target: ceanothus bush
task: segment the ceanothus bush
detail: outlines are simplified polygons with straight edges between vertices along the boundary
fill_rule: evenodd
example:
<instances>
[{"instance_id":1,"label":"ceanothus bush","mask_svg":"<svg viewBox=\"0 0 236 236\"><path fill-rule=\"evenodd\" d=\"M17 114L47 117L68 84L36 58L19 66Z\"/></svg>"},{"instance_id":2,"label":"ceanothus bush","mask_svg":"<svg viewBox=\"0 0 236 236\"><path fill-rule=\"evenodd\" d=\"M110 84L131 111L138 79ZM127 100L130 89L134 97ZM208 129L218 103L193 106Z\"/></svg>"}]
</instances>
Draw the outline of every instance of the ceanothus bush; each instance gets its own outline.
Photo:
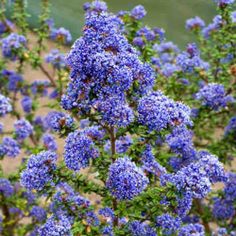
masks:
<instances>
[{"instance_id":1,"label":"ceanothus bush","mask_svg":"<svg viewBox=\"0 0 236 236\"><path fill-rule=\"evenodd\" d=\"M197 236L236 235L236 175L235 171L236 143L236 107L235 103L236 85L236 66L235 39L236 19L235 0L214 0L217 12L211 23L204 22L198 15L186 20L185 30L194 34L196 41L188 43L184 49L167 40L164 29L145 25L142 20L148 13L141 4L128 11L121 11L116 14L110 13L105 2L97 0L84 4L85 21L81 36L75 40L68 30L56 25L50 14L50 0L42 0L37 29L32 33L28 22L27 1L19 0L10 1L2 0L0 15L0 47L1 51L0 66L0 234L4 236L57 236L61 235L144 236ZM29 71L34 71L38 76L32 76ZM49 39L54 47L48 47ZM11 9L6 14L6 5Z\"/></svg>"}]
</instances>

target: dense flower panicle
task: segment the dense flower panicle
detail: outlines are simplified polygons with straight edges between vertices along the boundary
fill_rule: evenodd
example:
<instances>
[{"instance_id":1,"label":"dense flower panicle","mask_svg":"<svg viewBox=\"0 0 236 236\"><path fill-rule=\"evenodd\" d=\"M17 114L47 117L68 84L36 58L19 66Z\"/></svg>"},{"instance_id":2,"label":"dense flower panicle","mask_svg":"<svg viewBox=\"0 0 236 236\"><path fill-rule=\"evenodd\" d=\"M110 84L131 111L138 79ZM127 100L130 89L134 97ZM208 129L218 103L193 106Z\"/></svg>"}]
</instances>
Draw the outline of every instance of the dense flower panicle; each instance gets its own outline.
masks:
<instances>
[{"instance_id":1,"label":"dense flower panicle","mask_svg":"<svg viewBox=\"0 0 236 236\"><path fill-rule=\"evenodd\" d=\"M192 141L193 133L193 132L189 130L184 126L178 126L172 130L171 134L166 135L166 141L168 144L171 150L177 154L181 155L185 161L185 164L189 164L194 158L195 160L196 152Z\"/></svg>"},{"instance_id":2,"label":"dense flower panicle","mask_svg":"<svg viewBox=\"0 0 236 236\"><path fill-rule=\"evenodd\" d=\"M142 5L137 5L139 6L134 7L131 11L130 13L132 17L136 20L141 20L146 14L147 13L145 9Z\"/></svg>"},{"instance_id":3,"label":"dense flower panicle","mask_svg":"<svg viewBox=\"0 0 236 236\"><path fill-rule=\"evenodd\" d=\"M197 94L196 95L196 99L202 101L202 105L206 106L212 108L210 109L218 110L225 107L230 103L234 102L234 98L230 95L227 95L227 94L223 85L214 83L210 83L201 88Z\"/></svg>"},{"instance_id":4,"label":"dense flower panicle","mask_svg":"<svg viewBox=\"0 0 236 236\"><path fill-rule=\"evenodd\" d=\"M12 111L12 105L10 103L10 99L6 97L1 94L0 95L0 116L3 116L8 113Z\"/></svg>"},{"instance_id":5,"label":"dense flower panicle","mask_svg":"<svg viewBox=\"0 0 236 236\"><path fill-rule=\"evenodd\" d=\"M3 195L5 197L9 197L13 195L14 193L14 188L8 179L0 178L0 195Z\"/></svg>"},{"instance_id":6,"label":"dense flower panicle","mask_svg":"<svg viewBox=\"0 0 236 236\"><path fill-rule=\"evenodd\" d=\"M166 173L166 171L165 167L161 166L155 159L155 157L152 152L152 147L149 145L147 145L146 148L142 154L142 158L141 161L143 165L142 164L142 169L145 171L152 173L158 176L160 176L165 173Z\"/></svg>"},{"instance_id":7,"label":"dense flower panicle","mask_svg":"<svg viewBox=\"0 0 236 236\"><path fill-rule=\"evenodd\" d=\"M32 107L33 103L31 97L27 96L24 96L21 101L21 105L23 109L24 112L26 113L30 113L32 111Z\"/></svg>"},{"instance_id":8,"label":"dense flower panicle","mask_svg":"<svg viewBox=\"0 0 236 236\"><path fill-rule=\"evenodd\" d=\"M7 84L8 90L12 92L16 92L20 90L21 90L22 85L24 80L23 79L22 75L16 73L12 71L5 71L6 77L8 78L8 82Z\"/></svg>"},{"instance_id":9,"label":"dense flower panicle","mask_svg":"<svg viewBox=\"0 0 236 236\"><path fill-rule=\"evenodd\" d=\"M151 130L155 130L160 131L165 128L169 126L176 126L182 124L188 125L192 125L192 121L190 119L190 115L191 111L189 107L179 102L175 102L171 99L164 95L162 92L158 91L151 94L140 99L138 106L139 120L140 123L147 126Z\"/></svg>"},{"instance_id":10,"label":"dense flower panicle","mask_svg":"<svg viewBox=\"0 0 236 236\"><path fill-rule=\"evenodd\" d=\"M235 116L231 118L228 124L225 129L225 134L224 132L225 136L233 135L231 136L236 137L236 116Z\"/></svg>"},{"instance_id":11,"label":"dense flower panicle","mask_svg":"<svg viewBox=\"0 0 236 236\"><path fill-rule=\"evenodd\" d=\"M27 41L25 37L23 35L19 35L15 33L11 33L11 34L1 40L2 52L3 57L9 58L11 60L16 60L18 55L17 54L18 51L24 49L26 46Z\"/></svg>"},{"instance_id":12,"label":"dense flower panicle","mask_svg":"<svg viewBox=\"0 0 236 236\"><path fill-rule=\"evenodd\" d=\"M64 152L64 156L65 162L68 168L74 170L74 171L78 171L82 168L86 168L89 164L90 159L92 159L98 157L99 152L98 151L95 147L93 142L91 138L82 132L76 131L74 132L69 134L66 140L66 142Z\"/></svg>"},{"instance_id":13,"label":"dense flower panicle","mask_svg":"<svg viewBox=\"0 0 236 236\"><path fill-rule=\"evenodd\" d=\"M202 151L198 152L198 157L200 166L206 171L207 176L212 183L221 182L226 182L228 178L225 172L223 164L220 162L217 156L213 155L206 151Z\"/></svg>"},{"instance_id":14,"label":"dense flower panicle","mask_svg":"<svg viewBox=\"0 0 236 236\"><path fill-rule=\"evenodd\" d=\"M84 10L87 11L91 11L98 12L107 11L107 4L103 1L96 0L91 3L87 2L83 5Z\"/></svg>"},{"instance_id":15,"label":"dense flower panicle","mask_svg":"<svg viewBox=\"0 0 236 236\"><path fill-rule=\"evenodd\" d=\"M30 136L33 132L33 126L29 123L30 122L24 119L21 119L14 122L14 126L16 137L19 140L23 140Z\"/></svg>"},{"instance_id":16,"label":"dense flower panicle","mask_svg":"<svg viewBox=\"0 0 236 236\"><path fill-rule=\"evenodd\" d=\"M64 128L70 128L72 127L74 123L73 118L69 115L62 112L54 111L50 111L45 118L45 123L49 129L53 129L51 130L58 132L62 130Z\"/></svg>"},{"instance_id":17,"label":"dense flower panicle","mask_svg":"<svg viewBox=\"0 0 236 236\"><path fill-rule=\"evenodd\" d=\"M177 198L177 211L176 211L178 216L182 219L188 214L191 209L192 205L192 194L189 192L187 192L183 194L183 196Z\"/></svg>"},{"instance_id":18,"label":"dense flower panicle","mask_svg":"<svg viewBox=\"0 0 236 236\"><path fill-rule=\"evenodd\" d=\"M168 214L164 214L162 215L157 217L156 219L156 223L157 227L161 228L163 233L167 235L169 235L173 234L180 228L181 222L180 218L178 217L174 217Z\"/></svg>"},{"instance_id":19,"label":"dense flower panicle","mask_svg":"<svg viewBox=\"0 0 236 236\"><path fill-rule=\"evenodd\" d=\"M212 23L211 23L207 26L202 29L202 34L205 39L209 39L214 32L215 32L221 28L222 24L222 19L221 15L216 15L218 16L215 16Z\"/></svg>"},{"instance_id":20,"label":"dense flower panicle","mask_svg":"<svg viewBox=\"0 0 236 236\"><path fill-rule=\"evenodd\" d=\"M79 108L80 112L88 112L92 109L97 108L103 113L102 119L109 124L116 124L120 126L124 126L131 122L133 118L132 111L125 100L126 91L134 87L133 91L137 94L147 93L153 87L155 76L151 67L139 60L137 51L131 46L126 38L122 34L121 27L122 23L120 19L115 16L103 11L98 14L96 11L91 11L86 17L86 24L83 36L75 42L67 58L67 63L71 70L71 81L68 86L67 93L63 95L61 103L64 109L69 110L75 108ZM119 118L120 116L125 118L123 123ZM111 118L109 119L110 114Z\"/></svg>"},{"instance_id":21,"label":"dense flower panicle","mask_svg":"<svg viewBox=\"0 0 236 236\"><path fill-rule=\"evenodd\" d=\"M45 185L51 182L53 178L53 172L56 168L56 164L57 156L54 152L48 151L43 151L36 155L31 155L29 160L27 164L27 168L21 173L21 183L25 188L29 190L33 190L34 189L39 191L43 189Z\"/></svg>"},{"instance_id":22,"label":"dense flower panicle","mask_svg":"<svg viewBox=\"0 0 236 236\"><path fill-rule=\"evenodd\" d=\"M107 207L100 209L98 212L99 215L106 219L106 222L111 222L115 215L113 210L111 208Z\"/></svg>"},{"instance_id":23,"label":"dense flower panicle","mask_svg":"<svg viewBox=\"0 0 236 236\"><path fill-rule=\"evenodd\" d=\"M105 134L104 130L99 126L97 126L93 125L95 126L90 126L84 127L84 129L80 132L82 133L89 137L90 138L95 141L98 141L103 139Z\"/></svg>"},{"instance_id":24,"label":"dense flower panicle","mask_svg":"<svg viewBox=\"0 0 236 236\"><path fill-rule=\"evenodd\" d=\"M129 224L129 230L132 236L155 236L157 235L154 229L147 224L139 221L134 221L130 223Z\"/></svg>"},{"instance_id":25,"label":"dense flower panicle","mask_svg":"<svg viewBox=\"0 0 236 236\"><path fill-rule=\"evenodd\" d=\"M186 29L191 30L198 30L202 29L205 25L205 23L200 17L196 16L196 17L189 19L186 21Z\"/></svg>"},{"instance_id":26,"label":"dense flower panicle","mask_svg":"<svg viewBox=\"0 0 236 236\"><path fill-rule=\"evenodd\" d=\"M209 68L209 64L201 59L200 56L198 49L196 45L197 44L188 44L186 51L183 52L178 55L176 59L176 64L181 68L183 72L188 73L193 73L195 69L199 69L208 70Z\"/></svg>"},{"instance_id":27,"label":"dense flower panicle","mask_svg":"<svg viewBox=\"0 0 236 236\"><path fill-rule=\"evenodd\" d=\"M178 236L205 236L205 232L204 227L203 225L196 223L198 224L189 224L182 227L180 229L178 233Z\"/></svg>"},{"instance_id":28,"label":"dense flower panicle","mask_svg":"<svg viewBox=\"0 0 236 236\"><path fill-rule=\"evenodd\" d=\"M213 215L216 219L222 220L226 220L229 219L234 216L235 212L234 205L233 207L233 202L229 200L222 199L216 198L218 199L214 199L214 203L212 211Z\"/></svg>"},{"instance_id":29,"label":"dense flower panicle","mask_svg":"<svg viewBox=\"0 0 236 236\"><path fill-rule=\"evenodd\" d=\"M110 126L113 126L124 127L130 124L134 119L134 115L132 110L128 105L127 103L123 103L116 98L118 97L111 97L106 100L99 103L98 104L98 110L102 115L102 121Z\"/></svg>"},{"instance_id":30,"label":"dense flower panicle","mask_svg":"<svg viewBox=\"0 0 236 236\"><path fill-rule=\"evenodd\" d=\"M87 213L86 211L85 217L86 223L91 226L98 226L100 223L100 221L96 214L92 211L88 211Z\"/></svg>"},{"instance_id":31,"label":"dense flower panicle","mask_svg":"<svg viewBox=\"0 0 236 236\"><path fill-rule=\"evenodd\" d=\"M129 148L132 143L132 138L128 135L120 137L117 139L116 138L116 143L115 141L116 147L116 152L119 153L125 153ZM104 146L104 150L109 153L111 153L111 143L109 139Z\"/></svg>"},{"instance_id":32,"label":"dense flower panicle","mask_svg":"<svg viewBox=\"0 0 236 236\"><path fill-rule=\"evenodd\" d=\"M234 201L236 198L236 173L231 172L230 171L227 175L228 178L225 184L224 191L225 195L228 200L230 200Z\"/></svg>"},{"instance_id":33,"label":"dense flower panicle","mask_svg":"<svg viewBox=\"0 0 236 236\"><path fill-rule=\"evenodd\" d=\"M146 177L141 169L142 168L137 167L134 162L133 162L127 157L123 157L125 158L120 158L116 160L113 164L110 165L109 170L109 175L106 184L107 187L113 196L120 200L130 200L141 193L147 186L149 182L148 178Z\"/></svg>"},{"instance_id":34,"label":"dense flower panicle","mask_svg":"<svg viewBox=\"0 0 236 236\"><path fill-rule=\"evenodd\" d=\"M4 137L1 144L0 145L0 156L4 156L5 155L9 157L13 157L13 158L18 156L20 152L20 146L17 141L10 137Z\"/></svg>"},{"instance_id":35,"label":"dense flower panicle","mask_svg":"<svg viewBox=\"0 0 236 236\"><path fill-rule=\"evenodd\" d=\"M66 67L65 57L66 56L57 49L52 49L54 50L51 50L49 54L45 57L45 60L46 62L51 64L54 68L58 69L62 69Z\"/></svg>"},{"instance_id":36,"label":"dense flower panicle","mask_svg":"<svg viewBox=\"0 0 236 236\"><path fill-rule=\"evenodd\" d=\"M72 37L69 31L69 30L66 29L62 27L58 28L53 28L51 29L50 38L55 41L65 44L69 44L72 40Z\"/></svg>"},{"instance_id":37,"label":"dense flower panicle","mask_svg":"<svg viewBox=\"0 0 236 236\"><path fill-rule=\"evenodd\" d=\"M41 207L37 206L33 206L33 207L30 212L30 216L32 216L35 220L39 222L43 222L46 219L47 215L46 210Z\"/></svg>"},{"instance_id":38,"label":"dense flower panicle","mask_svg":"<svg viewBox=\"0 0 236 236\"><path fill-rule=\"evenodd\" d=\"M58 219L53 216L47 219L46 223L38 229L38 234L41 236L72 236L71 229L71 224L69 220L65 216L61 215L60 218L61 219Z\"/></svg>"},{"instance_id":39,"label":"dense flower panicle","mask_svg":"<svg viewBox=\"0 0 236 236\"><path fill-rule=\"evenodd\" d=\"M47 134L47 133L43 135L42 138L43 144L46 149L52 151L56 151L57 149L57 144L54 137L50 134Z\"/></svg>"}]
</instances>

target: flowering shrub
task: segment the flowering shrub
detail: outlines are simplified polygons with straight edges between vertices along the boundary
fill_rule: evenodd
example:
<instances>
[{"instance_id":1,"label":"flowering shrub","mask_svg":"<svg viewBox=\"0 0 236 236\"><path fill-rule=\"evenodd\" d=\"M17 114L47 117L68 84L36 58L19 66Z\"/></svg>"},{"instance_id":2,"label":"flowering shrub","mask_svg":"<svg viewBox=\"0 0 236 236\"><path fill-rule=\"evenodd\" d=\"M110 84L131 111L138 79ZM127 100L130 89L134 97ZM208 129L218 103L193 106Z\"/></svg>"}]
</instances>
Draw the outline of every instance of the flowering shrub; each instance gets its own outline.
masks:
<instances>
[{"instance_id":1,"label":"flowering shrub","mask_svg":"<svg viewBox=\"0 0 236 236\"><path fill-rule=\"evenodd\" d=\"M20 235L38 236L81 235L99 235L110 236L121 235L146 236L169 235L183 236L200 235L236 235L236 176L234 159L236 155L236 107L235 103L236 81L236 58L235 47L236 14L234 0L215 0L218 14L210 24L206 24L199 16L186 20L186 29L196 35L196 42L188 44L184 51L165 39L165 30L158 28L150 28L141 22L147 13L143 6L137 6L129 12L110 13L105 2L97 1L84 4L85 16L85 24L81 37L76 40L70 50L67 45L73 40L70 32L64 28L56 26L50 16L50 5L48 0L41 0L42 9L39 19L39 27L30 33L27 17L26 1L16 0L9 3L3 0L0 14L0 44L2 55L0 59L0 225L0 234L5 236ZM20 163L11 174L6 170L6 166L11 160ZM28 79L29 68L42 74L42 78ZM5 4L11 4L11 15L7 18L5 12ZM47 47L48 40L52 40L55 48Z\"/></svg>"}]
</instances>

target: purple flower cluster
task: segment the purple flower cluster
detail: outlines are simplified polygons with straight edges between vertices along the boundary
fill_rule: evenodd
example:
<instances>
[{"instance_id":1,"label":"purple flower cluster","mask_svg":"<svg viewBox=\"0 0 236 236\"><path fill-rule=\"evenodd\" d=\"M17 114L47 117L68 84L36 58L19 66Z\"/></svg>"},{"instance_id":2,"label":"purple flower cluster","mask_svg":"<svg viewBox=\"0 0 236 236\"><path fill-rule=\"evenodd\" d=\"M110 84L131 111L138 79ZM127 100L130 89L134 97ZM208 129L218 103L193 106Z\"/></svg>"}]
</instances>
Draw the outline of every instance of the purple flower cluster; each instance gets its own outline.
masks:
<instances>
[{"instance_id":1,"label":"purple flower cluster","mask_svg":"<svg viewBox=\"0 0 236 236\"><path fill-rule=\"evenodd\" d=\"M49 81L35 80L31 85L31 91L33 95L38 96L38 95L43 97L46 96L47 96L48 92L47 90L50 84Z\"/></svg>"},{"instance_id":2,"label":"purple flower cluster","mask_svg":"<svg viewBox=\"0 0 236 236\"><path fill-rule=\"evenodd\" d=\"M21 141L25 139L30 136L33 132L33 126L29 123L30 122L24 119L21 119L14 122L15 135L16 133L16 138Z\"/></svg>"},{"instance_id":3,"label":"purple flower cluster","mask_svg":"<svg viewBox=\"0 0 236 236\"><path fill-rule=\"evenodd\" d=\"M43 236L61 236L59 235L68 236L72 236L71 229L71 224L67 217L61 215L59 219L58 219L53 216L47 219L46 223L37 230L38 235Z\"/></svg>"},{"instance_id":4,"label":"purple flower cluster","mask_svg":"<svg viewBox=\"0 0 236 236\"><path fill-rule=\"evenodd\" d=\"M142 5L139 5L135 7L131 10L131 13L130 11L131 17L132 17L136 20L141 20L146 14L147 13L145 9Z\"/></svg>"},{"instance_id":5,"label":"purple flower cluster","mask_svg":"<svg viewBox=\"0 0 236 236\"><path fill-rule=\"evenodd\" d=\"M27 168L21 173L21 183L25 188L29 190L33 190L34 189L39 191L43 189L45 185L53 181L53 172L56 168L56 164L57 156L54 152L48 151L43 151L36 155L31 155L27 164Z\"/></svg>"},{"instance_id":6,"label":"purple flower cluster","mask_svg":"<svg viewBox=\"0 0 236 236\"><path fill-rule=\"evenodd\" d=\"M226 199L229 200L234 201L236 198L236 173L230 172L227 175L228 179L225 184L224 192L225 194Z\"/></svg>"},{"instance_id":7,"label":"purple flower cluster","mask_svg":"<svg viewBox=\"0 0 236 236\"><path fill-rule=\"evenodd\" d=\"M32 104L33 106L32 102L33 104L32 100L30 96L24 96L21 101L21 105L23 109L24 112L26 113L30 113L32 110Z\"/></svg>"},{"instance_id":8,"label":"purple flower cluster","mask_svg":"<svg viewBox=\"0 0 236 236\"><path fill-rule=\"evenodd\" d=\"M14 192L14 188L8 179L0 178L0 195L3 195L4 197L8 197L12 196Z\"/></svg>"},{"instance_id":9,"label":"purple flower cluster","mask_svg":"<svg viewBox=\"0 0 236 236\"><path fill-rule=\"evenodd\" d=\"M164 235L169 235L173 234L180 228L181 222L180 218L171 216L172 215L167 214L163 214L163 215L157 217L156 219L156 223L157 227L161 228Z\"/></svg>"},{"instance_id":10,"label":"purple flower cluster","mask_svg":"<svg viewBox=\"0 0 236 236\"><path fill-rule=\"evenodd\" d=\"M219 29L220 29L223 23L222 21L222 17L220 15L216 15L218 16L215 16L212 23L211 23L207 26L202 29L202 34L205 39L209 39L211 35Z\"/></svg>"},{"instance_id":11,"label":"purple flower cluster","mask_svg":"<svg viewBox=\"0 0 236 236\"><path fill-rule=\"evenodd\" d=\"M214 110L218 110L225 107L230 103L234 102L234 98L230 95L227 95L227 94L223 85L214 83L210 83L201 88L197 94L196 95L196 99L202 101L202 105L205 106L209 107Z\"/></svg>"},{"instance_id":12,"label":"purple flower cluster","mask_svg":"<svg viewBox=\"0 0 236 236\"><path fill-rule=\"evenodd\" d=\"M176 102L166 96L160 91L154 92L147 96L145 96L140 100L138 105L139 121L142 125L146 125L150 130L155 130L160 131L168 127L176 126L182 124L188 125L192 125L192 120L191 122L190 115L191 111L189 107L180 102Z\"/></svg>"},{"instance_id":13,"label":"purple flower cluster","mask_svg":"<svg viewBox=\"0 0 236 236\"><path fill-rule=\"evenodd\" d=\"M69 115L62 112L54 111L50 111L45 118L45 122L47 127L52 130L58 132L59 132L64 128L70 128L72 127L74 123L73 118Z\"/></svg>"},{"instance_id":14,"label":"purple flower cluster","mask_svg":"<svg viewBox=\"0 0 236 236\"><path fill-rule=\"evenodd\" d=\"M229 219L234 216L235 212L234 205L233 207L233 202L230 200L220 199L218 198L214 200L214 203L212 212L214 217L219 220L225 220Z\"/></svg>"},{"instance_id":15,"label":"purple flower cluster","mask_svg":"<svg viewBox=\"0 0 236 236\"><path fill-rule=\"evenodd\" d=\"M142 152L142 157L141 161L143 165L142 164L142 169L145 171L152 173L157 176L161 176L161 175L166 173L166 169L162 166L155 160L155 156L153 154L151 145L147 145L143 153Z\"/></svg>"},{"instance_id":16,"label":"purple flower cluster","mask_svg":"<svg viewBox=\"0 0 236 236\"><path fill-rule=\"evenodd\" d=\"M98 12L98 13L100 12L107 11L107 6L105 2L103 1L96 0L92 2L93 3L86 2L83 7L85 11L89 12L90 11Z\"/></svg>"},{"instance_id":17,"label":"purple flower cluster","mask_svg":"<svg viewBox=\"0 0 236 236\"><path fill-rule=\"evenodd\" d=\"M151 90L154 83L154 74L152 68L139 60L137 51L131 46L126 38L122 35L121 26L121 22L119 18L102 10L96 11L88 11L86 17L86 23L84 29L83 36L76 41L72 49L67 57L67 63L71 70L71 81L68 87L67 94L63 95L61 103L64 109L69 110L77 107L81 113L92 111L91 109L102 113L101 118L103 122L111 126L127 126L134 118L133 112L126 99L126 92L131 89L136 95L141 93L144 94Z\"/></svg>"},{"instance_id":18,"label":"purple flower cluster","mask_svg":"<svg viewBox=\"0 0 236 236\"><path fill-rule=\"evenodd\" d=\"M0 95L0 116L3 116L8 113L12 111L12 107L10 103L10 99L6 97L1 94Z\"/></svg>"},{"instance_id":19,"label":"purple flower cluster","mask_svg":"<svg viewBox=\"0 0 236 236\"><path fill-rule=\"evenodd\" d=\"M15 33L11 33L11 34L1 40L2 52L3 57L9 58L11 60L15 60L18 58L18 54L19 50L25 49L27 41L25 37L23 35L19 35Z\"/></svg>"},{"instance_id":20,"label":"purple flower cluster","mask_svg":"<svg viewBox=\"0 0 236 236\"><path fill-rule=\"evenodd\" d=\"M134 221L130 223L129 224L129 230L132 236L157 236L157 235L154 229L147 224L145 223L143 223L139 221Z\"/></svg>"},{"instance_id":21,"label":"purple flower cluster","mask_svg":"<svg viewBox=\"0 0 236 236\"><path fill-rule=\"evenodd\" d=\"M193 162L187 166L182 168L175 174L168 174L161 176L161 182L165 185L168 181L175 185L178 190L187 192L191 194L193 198L204 198L211 190L211 183L214 183L218 181L225 181L227 180L222 163L220 163L217 157L206 152L201 152L203 153L199 153L199 161Z\"/></svg>"},{"instance_id":22,"label":"purple flower cluster","mask_svg":"<svg viewBox=\"0 0 236 236\"><path fill-rule=\"evenodd\" d=\"M180 228L178 235L179 236L205 236L205 232L204 227L203 225L196 223L198 224L189 224L184 226Z\"/></svg>"},{"instance_id":23,"label":"purple flower cluster","mask_svg":"<svg viewBox=\"0 0 236 236\"><path fill-rule=\"evenodd\" d=\"M69 30L66 29L62 27L58 28L52 28L50 34L50 38L55 41L58 42L62 43L63 44L68 44L72 41L72 37L69 31Z\"/></svg>"},{"instance_id":24,"label":"purple flower cluster","mask_svg":"<svg viewBox=\"0 0 236 236\"><path fill-rule=\"evenodd\" d=\"M200 17L196 16L196 17L189 19L186 21L186 29L191 30L198 30L202 29L205 25L205 23Z\"/></svg>"},{"instance_id":25,"label":"purple flower cluster","mask_svg":"<svg viewBox=\"0 0 236 236\"><path fill-rule=\"evenodd\" d=\"M64 152L64 156L65 162L68 168L73 170L78 172L81 168L85 168L90 165L89 164L90 159L92 159L98 157L99 152L98 151L95 147L94 143L92 139L89 135L86 134L86 130L81 132L77 131L70 133L67 138L66 141Z\"/></svg>"},{"instance_id":26,"label":"purple flower cluster","mask_svg":"<svg viewBox=\"0 0 236 236\"><path fill-rule=\"evenodd\" d=\"M149 182L148 178L146 177L141 169L142 168L137 167L134 162L133 162L127 157L123 157L125 158L120 158L116 160L113 164L110 165L109 170L109 175L106 184L107 187L113 196L120 200L130 200L141 193L147 186Z\"/></svg>"},{"instance_id":27,"label":"purple flower cluster","mask_svg":"<svg viewBox=\"0 0 236 236\"><path fill-rule=\"evenodd\" d=\"M200 55L197 47L196 44L188 44L186 51L183 52L178 55L176 59L176 65L180 67L184 73L193 73L195 69L199 69L208 70L209 68L209 64L204 61L200 58Z\"/></svg>"},{"instance_id":28,"label":"purple flower cluster","mask_svg":"<svg viewBox=\"0 0 236 236\"><path fill-rule=\"evenodd\" d=\"M42 138L43 144L46 149L52 151L56 151L57 149L57 144L54 137L50 134L47 134L47 133L43 135Z\"/></svg>"},{"instance_id":29,"label":"purple flower cluster","mask_svg":"<svg viewBox=\"0 0 236 236\"><path fill-rule=\"evenodd\" d=\"M0 156L4 156L5 155L9 157L13 157L13 158L19 155L20 151L20 147L16 140L15 140L10 137L4 137L1 144L0 145Z\"/></svg>"},{"instance_id":30,"label":"purple flower cluster","mask_svg":"<svg viewBox=\"0 0 236 236\"><path fill-rule=\"evenodd\" d=\"M47 215L47 214L44 208L37 206L33 206L33 207L30 212L30 216L34 217L32 218L39 222L42 222L46 219Z\"/></svg>"},{"instance_id":31,"label":"purple flower cluster","mask_svg":"<svg viewBox=\"0 0 236 236\"><path fill-rule=\"evenodd\" d=\"M187 129L186 126L177 126L179 127L176 127L172 130L171 134L166 135L166 141L172 151L178 155L180 155L181 159L179 158L180 163L181 161L181 166L187 165L196 158L196 151L192 142L193 132ZM175 167L177 167L176 164Z\"/></svg>"},{"instance_id":32,"label":"purple flower cluster","mask_svg":"<svg viewBox=\"0 0 236 236\"><path fill-rule=\"evenodd\" d=\"M66 56L57 49L53 49L45 58L45 60L46 62L51 64L54 68L58 69L62 69L66 67L65 57Z\"/></svg>"},{"instance_id":33,"label":"purple flower cluster","mask_svg":"<svg viewBox=\"0 0 236 236\"><path fill-rule=\"evenodd\" d=\"M217 4L219 7L225 7L225 6L233 4L235 1L236 0L214 0Z\"/></svg>"}]
</instances>

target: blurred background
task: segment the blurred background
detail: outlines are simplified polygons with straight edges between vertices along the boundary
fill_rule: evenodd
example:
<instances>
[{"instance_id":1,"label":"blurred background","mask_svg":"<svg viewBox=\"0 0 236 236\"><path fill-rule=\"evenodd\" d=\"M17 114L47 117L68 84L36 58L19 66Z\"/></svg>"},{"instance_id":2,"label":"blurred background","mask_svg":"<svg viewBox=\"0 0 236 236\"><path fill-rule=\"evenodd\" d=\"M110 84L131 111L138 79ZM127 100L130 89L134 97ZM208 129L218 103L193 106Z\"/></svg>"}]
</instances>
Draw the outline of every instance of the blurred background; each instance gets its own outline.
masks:
<instances>
[{"instance_id":1,"label":"blurred background","mask_svg":"<svg viewBox=\"0 0 236 236\"><path fill-rule=\"evenodd\" d=\"M115 12L122 10L131 10L135 5L141 4L145 7L148 13L144 20L145 23L152 27L155 26L160 27L165 29L168 41L170 40L176 43L181 47L182 47L193 39L191 34L185 30L185 23L186 19L193 17L197 15L204 19L206 23L210 22L212 18L216 13L216 7L213 0L106 0L110 11ZM75 40L81 33L81 29L84 22L83 16L84 18L83 4L89 0L50 0L51 3L52 15L56 23L56 27L62 26L70 30ZM37 22L37 17L40 11L40 1L28 0L28 6L32 16L30 20L33 27Z\"/></svg>"}]
</instances>

